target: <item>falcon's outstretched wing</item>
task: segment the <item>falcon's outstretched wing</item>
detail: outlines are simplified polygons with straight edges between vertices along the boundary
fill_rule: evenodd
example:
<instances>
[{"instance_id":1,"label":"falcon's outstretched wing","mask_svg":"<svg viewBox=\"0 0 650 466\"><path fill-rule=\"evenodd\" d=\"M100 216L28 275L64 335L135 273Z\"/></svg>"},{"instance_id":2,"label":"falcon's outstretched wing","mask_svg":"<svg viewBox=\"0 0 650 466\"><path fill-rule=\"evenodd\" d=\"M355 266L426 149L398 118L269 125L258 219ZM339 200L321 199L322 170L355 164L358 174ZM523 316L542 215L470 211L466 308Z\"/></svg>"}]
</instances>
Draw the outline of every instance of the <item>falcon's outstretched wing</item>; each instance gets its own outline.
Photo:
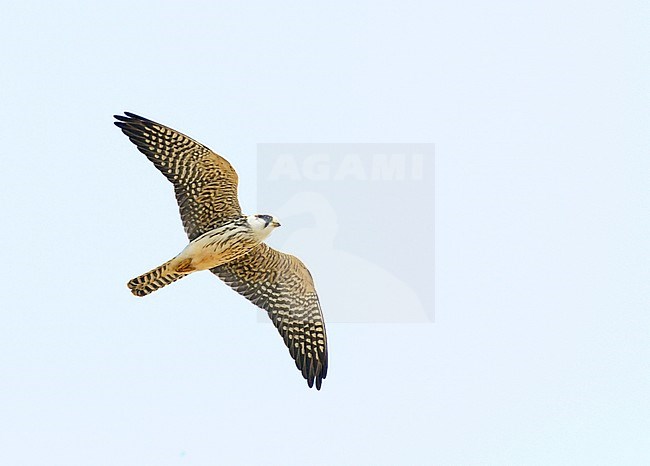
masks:
<instances>
[{"instance_id":1,"label":"falcon's outstretched wing","mask_svg":"<svg viewBox=\"0 0 650 466\"><path fill-rule=\"evenodd\" d=\"M328 361L327 342L324 321L319 302L311 275L305 265L294 256L280 252L262 243L247 254L221 266L216 267L210 270L236 291L267 312L283 339L303 376L311 388L314 383L319 390L327 373Z\"/></svg>"},{"instance_id":2,"label":"falcon's outstretched wing","mask_svg":"<svg viewBox=\"0 0 650 466\"><path fill-rule=\"evenodd\" d=\"M241 215L237 194L238 176L229 162L203 145L177 131L133 113L125 112L125 116L115 115L115 124L137 147L172 183L174 187L184 228L191 241L214 227L223 220Z\"/></svg>"}]
</instances>

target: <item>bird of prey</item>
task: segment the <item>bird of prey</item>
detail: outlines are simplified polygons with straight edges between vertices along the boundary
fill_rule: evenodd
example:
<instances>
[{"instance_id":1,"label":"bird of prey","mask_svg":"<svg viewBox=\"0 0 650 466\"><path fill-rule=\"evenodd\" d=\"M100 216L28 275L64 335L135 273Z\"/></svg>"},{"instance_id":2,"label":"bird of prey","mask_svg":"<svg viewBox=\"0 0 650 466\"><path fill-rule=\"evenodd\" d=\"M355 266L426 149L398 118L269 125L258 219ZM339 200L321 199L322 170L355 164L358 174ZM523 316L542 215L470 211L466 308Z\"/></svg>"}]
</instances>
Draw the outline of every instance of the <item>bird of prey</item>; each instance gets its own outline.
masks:
<instances>
[{"instance_id":1,"label":"bird of prey","mask_svg":"<svg viewBox=\"0 0 650 466\"><path fill-rule=\"evenodd\" d=\"M195 271L209 270L237 292L267 312L273 323L278 330L308 385L320 389L328 368L328 355L326 333L323 316L311 274L299 259L271 248L263 242L279 223L272 215L242 215L237 194L238 175L228 161L202 144L175 130L133 113L125 112L125 116L115 114L115 124L173 185L183 225L190 242L178 255L156 268L128 282L128 287L135 296L145 296Z\"/></svg>"}]
</instances>

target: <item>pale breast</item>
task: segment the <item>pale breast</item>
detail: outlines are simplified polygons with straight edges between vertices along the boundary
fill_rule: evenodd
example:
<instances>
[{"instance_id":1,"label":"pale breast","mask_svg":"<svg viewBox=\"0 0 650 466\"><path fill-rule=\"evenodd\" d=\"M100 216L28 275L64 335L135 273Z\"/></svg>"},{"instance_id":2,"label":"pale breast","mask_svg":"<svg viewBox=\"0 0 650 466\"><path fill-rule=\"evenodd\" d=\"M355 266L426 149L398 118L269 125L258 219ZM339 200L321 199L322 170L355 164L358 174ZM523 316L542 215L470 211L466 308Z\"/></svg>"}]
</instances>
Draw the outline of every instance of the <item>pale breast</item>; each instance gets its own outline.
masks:
<instances>
[{"instance_id":1,"label":"pale breast","mask_svg":"<svg viewBox=\"0 0 650 466\"><path fill-rule=\"evenodd\" d=\"M259 243L259 239L249 230L242 228L230 228L222 227L208 232L191 242L178 256L179 260L188 259L192 259L191 266L196 270L206 270L226 263L248 252Z\"/></svg>"}]
</instances>

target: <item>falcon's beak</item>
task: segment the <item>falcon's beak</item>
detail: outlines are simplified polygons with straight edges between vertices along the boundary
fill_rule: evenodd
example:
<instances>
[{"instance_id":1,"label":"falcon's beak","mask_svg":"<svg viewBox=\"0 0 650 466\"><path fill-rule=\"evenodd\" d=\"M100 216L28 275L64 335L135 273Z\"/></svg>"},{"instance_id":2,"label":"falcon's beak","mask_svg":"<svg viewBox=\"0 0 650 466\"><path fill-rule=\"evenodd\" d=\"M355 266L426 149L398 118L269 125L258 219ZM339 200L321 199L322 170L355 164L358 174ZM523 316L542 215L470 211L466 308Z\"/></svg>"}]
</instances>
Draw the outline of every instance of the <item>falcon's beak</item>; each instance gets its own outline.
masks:
<instances>
[{"instance_id":1,"label":"falcon's beak","mask_svg":"<svg viewBox=\"0 0 650 466\"><path fill-rule=\"evenodd\" d=\"M279 227L282 225L279 222L275 221L274 221L270 224L274 227Z\"/></svg>"}]
</instances>

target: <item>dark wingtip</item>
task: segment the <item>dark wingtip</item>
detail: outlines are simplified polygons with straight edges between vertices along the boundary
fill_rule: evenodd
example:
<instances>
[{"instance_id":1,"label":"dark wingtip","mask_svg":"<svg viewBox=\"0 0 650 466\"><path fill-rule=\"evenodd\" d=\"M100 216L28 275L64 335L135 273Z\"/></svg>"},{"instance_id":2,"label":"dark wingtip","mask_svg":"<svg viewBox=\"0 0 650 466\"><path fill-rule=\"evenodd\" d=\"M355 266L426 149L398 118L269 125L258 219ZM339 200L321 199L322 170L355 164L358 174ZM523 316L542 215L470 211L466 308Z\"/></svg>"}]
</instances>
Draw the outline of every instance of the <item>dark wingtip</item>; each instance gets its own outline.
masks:
<instances>
[{"instance_id":1,"label":"dark wingtip","mask_svg":"<svg viewBox=\"0 0 650 466\"><path fill-rule=\"evenodd\" d=\"M132 122L135 120L145 122L153 122L153 121L147 118L146 118L134 113L125 111L123 115L116 114L112 116L116 119L116 120L124 122Z\"/></svg>"},{"instance_id":2,"label":"dark wingtip","mask_svg":"<svg viewBox=\"0 0 650 466\"><path fill-rule=\"evenodd\" d=\"M126 112L125 110L125 115L133 119L150 122L153 121L146 118L131 112Z\"/></svg>"}]
</instances>

